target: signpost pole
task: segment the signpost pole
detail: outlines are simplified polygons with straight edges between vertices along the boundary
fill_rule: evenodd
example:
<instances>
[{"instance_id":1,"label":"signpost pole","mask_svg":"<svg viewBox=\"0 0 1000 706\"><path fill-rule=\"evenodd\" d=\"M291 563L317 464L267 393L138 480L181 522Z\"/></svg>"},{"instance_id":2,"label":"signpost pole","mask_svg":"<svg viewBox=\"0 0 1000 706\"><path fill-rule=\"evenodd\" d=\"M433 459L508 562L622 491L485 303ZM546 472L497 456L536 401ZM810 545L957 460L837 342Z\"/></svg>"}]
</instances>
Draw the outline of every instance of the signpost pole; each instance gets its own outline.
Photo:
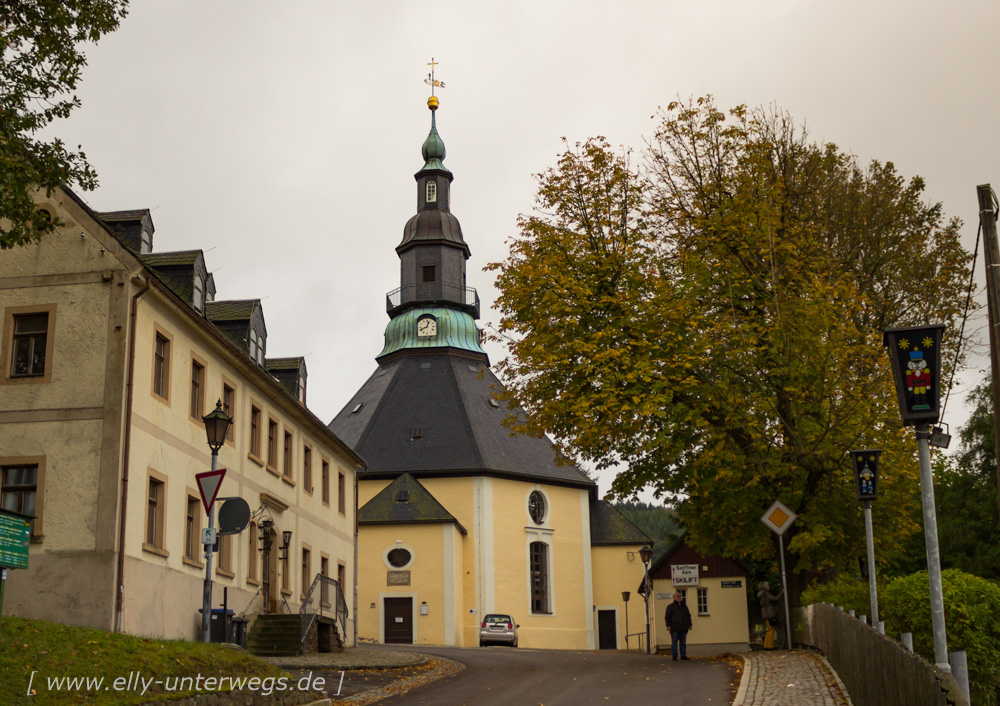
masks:
<instances>
[{"instance_id":1,"label":"signpost pole","mask_svg":"<svg viewBox=\"0 0 1000 706\"><path fill-rule=\"evenodd\" d=\"M785 628L787 648L792 650L789 602L788 595L784 556L783 539L783 533L779 535L779 552L785 615Z\"/></svg>"},{"instance_id":2,"label":"signpost pole","mask_svg":"<svg viewBox=\"0 0 1000 706\"><path fill-rule=\"evenodd\" d=\"M921 482L921 495L924 518L924 529L930 589L931 613L936 666L949 674L951 670L948 658L942 581L932 474L931 469L929 446L929 424L917 424L916 431Z\"/></svg>"},{"instance_id":3,"label":"signpost pole","mask_svg":"<svg viewBox=\"0 0 1000 706\"><path fill-rule=\"evenodd\" d=\"M212 581L211 574L213 553L211 544L204 544L204 551L206 570L203 589L202 628L202 641L206 643L210 642L210 625L212 590ZM214 528L214 502L209 506L208 517L208 526L210 530ZM213 452L211 458L211 470L216 472L218 459L217 452Z\"/></svg>"},{"instance_id":4,"label":"signpost pole","mask_svg":"<svg viewBox=\"0 0 1000 706\"><path fill-rule=\"evenodd\" d=\"M878 607L877 586L874 554L873 533L871 501L866 499L864 509L867 543L868 571L869 580L870 598L870 606L873 625L877 626L878 622Z\"/></svg>"},{"instance_id":5,"label":"signpost pole","mask_svg":"<svg viewBox=\"0 0 1000 706\"><path fill-rule=\"evenodd\" d=\"M4 598L4 592L6 580L7 569L4 567L0 567L0 624L2 624L2 617Z\"/></svg>"}]
</instances>

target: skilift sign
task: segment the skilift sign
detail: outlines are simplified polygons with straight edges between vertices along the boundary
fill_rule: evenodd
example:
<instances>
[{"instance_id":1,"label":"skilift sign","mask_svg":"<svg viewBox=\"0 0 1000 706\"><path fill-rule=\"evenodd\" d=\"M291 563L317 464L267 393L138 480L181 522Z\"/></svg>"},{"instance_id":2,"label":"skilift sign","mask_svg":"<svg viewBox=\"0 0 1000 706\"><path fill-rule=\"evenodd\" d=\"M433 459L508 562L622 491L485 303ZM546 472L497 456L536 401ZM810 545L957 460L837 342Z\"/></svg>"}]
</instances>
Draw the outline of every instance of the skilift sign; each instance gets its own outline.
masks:
<instances>
[{"instance_id":1,"label":"skilift sign","mask_svg":"<svg viewBox=\"0 0 1000 706\"><path fill-rule=\"evenodd\" d=\"M671 569L672 581L674 586L696 586L699 582L699 564L686 564L684 565L671 565Z\"/></svg>"}]
</instances>

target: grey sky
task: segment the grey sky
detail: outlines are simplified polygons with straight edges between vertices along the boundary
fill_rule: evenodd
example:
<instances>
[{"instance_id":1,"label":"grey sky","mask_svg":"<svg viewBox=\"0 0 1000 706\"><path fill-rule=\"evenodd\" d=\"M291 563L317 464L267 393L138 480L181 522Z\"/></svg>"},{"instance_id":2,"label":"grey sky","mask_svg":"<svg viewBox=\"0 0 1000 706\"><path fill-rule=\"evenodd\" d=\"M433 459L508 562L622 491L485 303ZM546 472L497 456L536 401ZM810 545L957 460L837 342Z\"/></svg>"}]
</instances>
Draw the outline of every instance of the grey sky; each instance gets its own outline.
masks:
<instances>
[{"instance_id":1,"label":"grey sky","mask_svg":"<svg viewBox=\"0 0 1000 706\"><path fill-rule=\"evenodd\" d=\"M429 127L424 78L433 55L443 82L438 122L454 177L452 206L472 250L468 278L484 302L482 324L495 320L493 277L481 271L486 263L503 259L518 213L532 209L535 173L554 163L563 135L574 142L597 134L638 150L657 107L675 98L713 93L720 107L774 103L807 124L815 140L834 142L863 159L892 160L903 175L925 177L928 197L965 221L964 242L971 251L977 228L976 184L1000 186L999 103L993 75L999 61L987 38L1000 26L1000 2L827 2L779 1L541 2L268 2L245 0L137 0L119 30L91 49L81 89L83 107L53 130L71 145L81 144L100 174L101 188L84 196L96 210L152 207L157 251L203 248L223 299L264 298L269 356L308 355L310 408L329 421L373 370L386 322L384 294L398 285L397 245L405 222L417 207L413 175L422 165L419 149ZM955 431L966 412L952 401L946 419ZM963 378L980 379L987 363L978 357ZM489 348L494 364L503 351Z\"/></svg>"}]
</instances>

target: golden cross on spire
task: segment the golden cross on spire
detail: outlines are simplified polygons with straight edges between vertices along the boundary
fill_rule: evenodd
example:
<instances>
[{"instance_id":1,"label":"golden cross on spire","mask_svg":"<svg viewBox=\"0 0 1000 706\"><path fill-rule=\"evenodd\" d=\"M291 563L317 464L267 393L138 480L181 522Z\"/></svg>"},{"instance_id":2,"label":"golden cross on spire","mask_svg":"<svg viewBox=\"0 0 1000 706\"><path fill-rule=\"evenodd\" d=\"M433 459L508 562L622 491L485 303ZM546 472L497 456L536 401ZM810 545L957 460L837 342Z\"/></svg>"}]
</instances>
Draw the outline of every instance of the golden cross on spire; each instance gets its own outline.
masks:
<instances>
[{"instance_id":1,"label":"golden cross on spire","mask_svg":"<svg viewBox=\"0 0 1000 706\"><path fill-rule=\"evenodd\" d=\"M428 75L428 77L423 81L431 86L431 96L434 97L434 88L439 87L444 88L446 84L442 81L435 80L435 66L439 64L439 62L435 62L432 56L432 61L426 64L431 67L431 71Z\"/></svg>"}]
</instances>

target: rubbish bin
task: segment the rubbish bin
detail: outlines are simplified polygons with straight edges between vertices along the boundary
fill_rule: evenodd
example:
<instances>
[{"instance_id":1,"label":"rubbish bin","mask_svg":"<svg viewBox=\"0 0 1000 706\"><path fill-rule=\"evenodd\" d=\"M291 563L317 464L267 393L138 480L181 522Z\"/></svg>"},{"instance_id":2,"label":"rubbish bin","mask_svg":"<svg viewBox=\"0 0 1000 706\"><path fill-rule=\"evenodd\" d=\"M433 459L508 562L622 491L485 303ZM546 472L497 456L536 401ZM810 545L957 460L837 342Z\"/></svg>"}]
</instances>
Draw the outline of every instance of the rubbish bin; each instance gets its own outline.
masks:
<instances>
[{"instance_id":1,"label":"rubbish bin","mask_svg":"<svg viewBox=\"0 0 1000 706\"><path fill-rule=\"evenodd\" d=\"M227 619L231 621L234 611L230 609L228 610L219 608L211 610L210 629L210 641L214 643L219 643L230 642L227 638ZM199 615L203 611L199 609Z\"/></svg>"},{"instance_id":2,"label":"rubbish bin","mask_svg":"<svg viewBox=\"0 0 1000 706\"><path fill-rule=\"evenodd\" d=\"M245 618L239 617L235 617L231 619L230 641L245 649L246 648L247 628L249 621Z\"/></svg>"}]
</instances>

